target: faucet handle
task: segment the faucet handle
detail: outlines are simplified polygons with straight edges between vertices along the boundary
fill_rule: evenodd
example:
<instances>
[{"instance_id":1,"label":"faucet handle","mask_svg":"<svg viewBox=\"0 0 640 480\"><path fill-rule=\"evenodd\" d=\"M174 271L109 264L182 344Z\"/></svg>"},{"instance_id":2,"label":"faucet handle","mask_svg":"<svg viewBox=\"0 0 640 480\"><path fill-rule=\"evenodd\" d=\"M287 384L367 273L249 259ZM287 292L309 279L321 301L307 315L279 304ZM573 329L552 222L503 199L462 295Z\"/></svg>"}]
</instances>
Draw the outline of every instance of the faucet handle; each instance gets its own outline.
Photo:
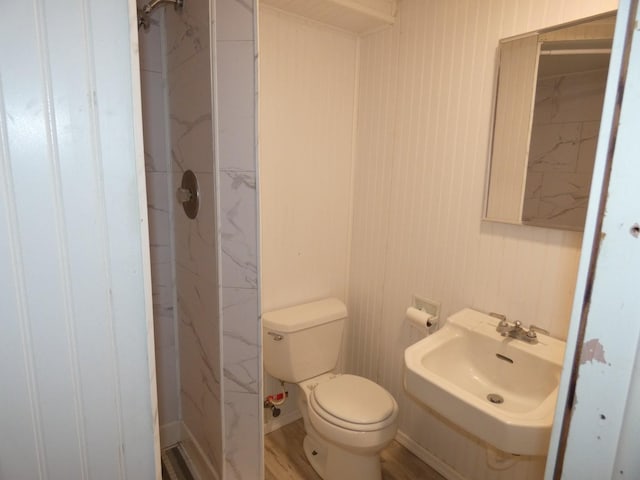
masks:
<instances>
[{"instance_id":1,"label":"faucet handle","mask_svg":"<svg viewBox=\"0 0 640 480\"><path fill-rule=\"evenodd\" d=\"M506 336L511 327L508 322L505 315L493 312L492 311L489 315L499 320L498 324L496 327L496 331L502 335L502 336Z\"/></svg>"},{"instance_id":2,"label":"faucet handle","mask_svg":"<svg viewBox=\"0 0 640 480\"><path fill-rule=\"evenodd\" d=\"M498 328L503 327L501 328L505 328L509 326L506 315L494 312L490 312L489 315L499 320Z\"/></svg>"},{"instance_id":3,"label":"faucet handle","mask_svg":"<svg viewBox=\"0 0 640 480\"><path fill-rule=\"evenodd\" d=\"M534 334L531 336L535 336L535 332L538 332L546 335L550 335L550 332L542 328L535 325L530 325L529 328L528 334L530 333Z\"/></svg>"}]
</instances>

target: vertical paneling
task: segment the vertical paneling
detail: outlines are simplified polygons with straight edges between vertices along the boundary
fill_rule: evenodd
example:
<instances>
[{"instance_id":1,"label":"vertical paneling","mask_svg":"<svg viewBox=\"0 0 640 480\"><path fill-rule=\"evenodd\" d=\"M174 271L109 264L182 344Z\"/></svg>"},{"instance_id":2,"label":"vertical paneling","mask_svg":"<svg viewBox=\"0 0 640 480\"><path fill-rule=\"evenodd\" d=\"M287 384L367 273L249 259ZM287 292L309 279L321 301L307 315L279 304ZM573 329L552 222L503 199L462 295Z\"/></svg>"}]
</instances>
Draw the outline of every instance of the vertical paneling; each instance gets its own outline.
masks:
<instances>
[{"instance_id":1,"label":"vertical paneling","mask_svg":"<svg viewBox=\"0 0 640 480\"><path fill-rule=\"evenodd\" d=\"M393 128L397 95L397 44L399 37L395 30L388 29L377 35L369 37L361 43L359 96L370 101L358 103L357 156L358 163L354 185L351 264L348 307L351 319L347 325L350 348L346 350L347 365L358 373L375 379L377 366L375 359L380 338L375 332L381 327L385 263L387 226L391 215L389 193L386 182L393 170L394 137L388 134Z\"/></svg>"},{"instance_id":2,"label":"vertical paneling","mask_svg":"<svg viewBox=\"0 0 640 480\"><path fill-rule=\"evenodd\" d=\"M357 59L357 39L355 35L263 5L260 9L260 200L261 234L261 303L263 312L331 296L346 300L349 242L351 189L354 145L353 133ZM283 416L297 409L295 389L290 389L291 400L282 407ZM279 382L266 375L265 394L280 390ZM268 413L267 422L272 418Z\"/></svg>"},{"instance_id":3,"label":"vertical paneling","mask_svg":"<svg viewBox=\"0 0 640 480\"><path fill-rule=\"evenodd\" d=\"M131 69L138 59L127 5L76 1L73 6L45 0L7 5L0 23L0 279L0 379L4 391L0 401L0 461L2 478L15 479L56 478L159 478L155 377L153 358L147 216L142 207L145 189L142 173L142 150L139 117L139 76Z\"/></svg>"},{"instance_id":4,"label":"vertical paneling","mask_svg":"<svg viewBox=\"0 0 640 480\"><path fill-rule=\"evenodd\" d=\"M355 86L356 54L356 36L264 6L260 9L260 168L262 276L262 307L267 311L329 296L346 297L346 288L352 158L352 139Z\"/></svg>"},{"instance_id":5,"label":"vertical paneling","mask_svg":"<svg viewBox=\"0 0 640 480\"><path fill-rule=\"evenodd\" d=\"M4 458L21 458L21 463L10 463L3 465L5 473L14 478L47 478L48 474L44 449L44 441L42 429L42 417L39 401L39 390L35 377L35 370L33 354L33 341L28 320L28 310L24 267L21 261L22 251L16 226L18 222L14 188L9 159L9 135L7 129L7 109L4 100L4 85L0 81L0 140L2 147L2 173L0 221L0 238L2 250L3 284L7 286L1 293L3 320L1 342L3 357L0 366L0 377L12 387L13 399L5 395L1 404L5 416L1 417L3 431L14 433L13 438L6 437L0 441L0 455Z\"/></svg>"},{"instance_id":6,"label":"vertical paneling","mask_svg":"<svg viewBox=\"0 0 640 480\"><path fill-rule=\"evenodd\" d=\"M391 391L400 404L400 430L468 479L541 478L542 461L523 459L517 466L501 472L488 468L484 447L407 398L402 388L403 352L410 340L403 314L414 292L442 302L444 318L463 307L502 312L525 323L536 323L561 338L566 335L581 239L578 233L481 222L490 123L495 55L498 39L613 9L616 2L552 2L491 0L454 2L406 0L400 3L396 26L362 39L359 78L357 152L354 181L353 226L349 286L350 333L347 349L348 369L374 379Z\"/></svg>"}]
</instances>

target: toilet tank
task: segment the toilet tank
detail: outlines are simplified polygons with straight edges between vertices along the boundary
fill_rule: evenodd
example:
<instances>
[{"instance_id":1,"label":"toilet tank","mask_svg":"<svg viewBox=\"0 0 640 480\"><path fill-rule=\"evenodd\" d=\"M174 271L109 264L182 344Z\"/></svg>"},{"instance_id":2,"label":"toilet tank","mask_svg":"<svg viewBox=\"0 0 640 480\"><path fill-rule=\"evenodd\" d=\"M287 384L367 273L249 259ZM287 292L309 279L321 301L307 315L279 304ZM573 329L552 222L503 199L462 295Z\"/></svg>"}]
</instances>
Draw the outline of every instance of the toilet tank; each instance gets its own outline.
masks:
<instances>
[{"instance_id":1,"label":"toilet tank","mask_svg":"<svg viewBox=\"0 0 640 480\"><path fill-rule=\"evenodd\" d=\"M291 383L297 383L329 371L336 366L341 346L342 333L347 313L346 306L335 297L265 313L262 317L263 343L263 361L265 370L273 377Z\"/></svg>"}]
</instances>

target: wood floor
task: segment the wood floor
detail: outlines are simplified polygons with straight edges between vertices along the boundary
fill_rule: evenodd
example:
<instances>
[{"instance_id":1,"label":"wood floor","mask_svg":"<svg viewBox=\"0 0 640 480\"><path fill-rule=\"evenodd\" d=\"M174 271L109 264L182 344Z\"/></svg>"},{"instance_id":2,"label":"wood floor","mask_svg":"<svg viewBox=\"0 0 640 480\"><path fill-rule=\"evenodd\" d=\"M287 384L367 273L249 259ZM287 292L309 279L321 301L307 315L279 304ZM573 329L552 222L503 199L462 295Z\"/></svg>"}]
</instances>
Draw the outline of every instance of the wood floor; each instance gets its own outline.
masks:
<instances>
[{"instance_id":1,"label":"wood floor","mask_svg":"<svg viewBox=\"0 0 640 480\"><path fill-rule=\"evenodd\" d=\"M306 459L302 446L304 435L304 427L301 419L265 436L265 480L321 480ZM382 474L384 480L445 480L445 478L425 464L418 458L394 440L381 454Z\"/></svg>"}]
</instances>

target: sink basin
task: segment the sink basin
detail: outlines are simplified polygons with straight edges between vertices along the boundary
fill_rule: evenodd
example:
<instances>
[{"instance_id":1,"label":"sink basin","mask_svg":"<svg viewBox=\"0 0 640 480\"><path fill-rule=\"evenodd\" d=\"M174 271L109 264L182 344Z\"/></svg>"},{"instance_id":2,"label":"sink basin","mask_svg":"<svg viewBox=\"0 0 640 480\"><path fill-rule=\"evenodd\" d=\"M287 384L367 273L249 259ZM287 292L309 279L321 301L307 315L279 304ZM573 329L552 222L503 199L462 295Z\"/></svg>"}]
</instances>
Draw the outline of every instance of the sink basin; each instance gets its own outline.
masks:
<instances>
[{"instance_id":1,"label":"sink basin","mask_svg":"<svg viewBox=\"0 0 640 480\"><path fill-rule=\"evenodd\" d=\"M548 447L565 347L565 342L539 334L537 344L529 344L523 341L501 336L496 330L498 319L471 309L465 309L448 318L444 326L433 334L405 349L404 385L407 392L420 402L473 435L505 452L523 455L546 455Z\"/></svg>"}]
</instances>

